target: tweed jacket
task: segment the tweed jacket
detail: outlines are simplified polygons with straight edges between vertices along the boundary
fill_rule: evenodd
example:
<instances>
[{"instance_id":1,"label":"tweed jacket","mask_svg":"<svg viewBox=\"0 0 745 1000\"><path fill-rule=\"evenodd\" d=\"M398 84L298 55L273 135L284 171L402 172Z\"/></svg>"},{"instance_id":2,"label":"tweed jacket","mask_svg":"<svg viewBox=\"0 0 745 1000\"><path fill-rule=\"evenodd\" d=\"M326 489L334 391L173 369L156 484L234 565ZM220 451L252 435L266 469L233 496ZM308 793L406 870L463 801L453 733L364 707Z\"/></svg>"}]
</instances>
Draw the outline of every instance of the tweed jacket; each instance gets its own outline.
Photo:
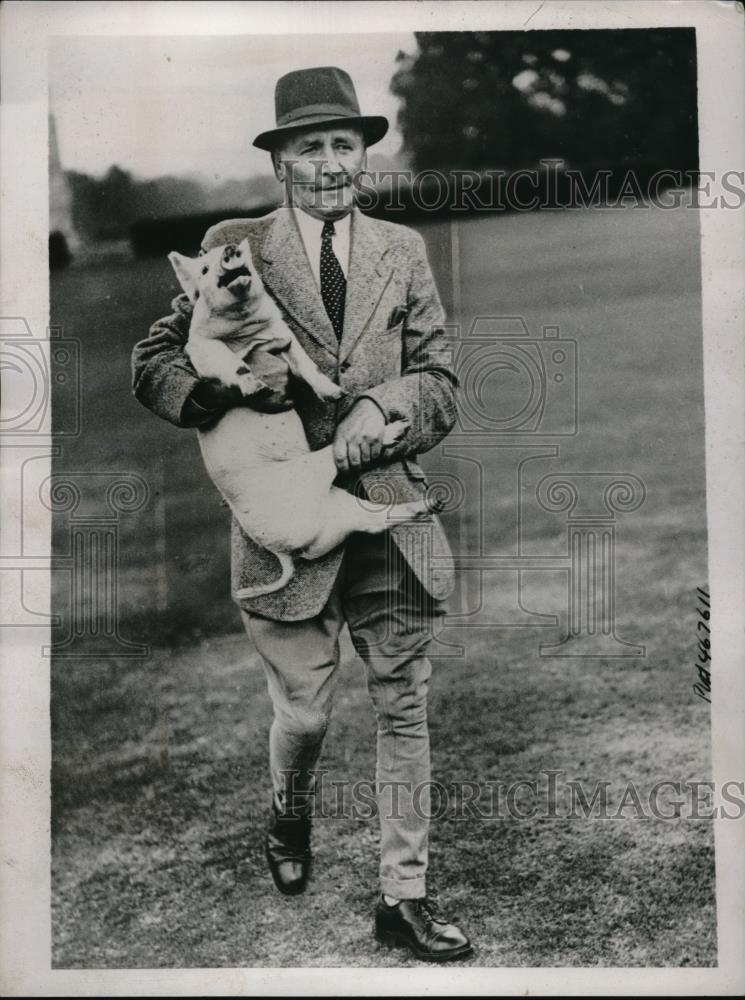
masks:
<instances>
[{"instance_id":1,"label":"tweed jacket","mask_svg":"<svg viewBox=\"0 0 745 1000\"><path fill-rule=\"evenodd\" d=\"M425 475L416 461L417 455L431 448L449 432L455 421L456 378L450 366L442 328L444 315L420 236L406 227L353 213L343 333L338 341L321 299L292 210L284 207L262 218L229 220L212 227L203 239L203 251L248 237L254 265L290 328L318 367L347 392L341 401L321 401L308 392L298 397L296 404L312 451L331 443L337 424L360 397L372 398L389 420L406 419L410 430L380 464L362 472L348 488L356 488L359 482L370 500L403 502L417 498L426 488ZM133 392L139 401L158 415L178 426L187 426L182 412L198 378L184 350L192 309L184 294L172 303L173 314L157 321L133 352ZM343 553L343 544L316 561L296 560L296 574L283 590L240 602L243 609L277 620L300 620L317 615L329 598ZM428 592L439 600L449 595L454 585L453 559L439 520L426 523L391 527L396 543ZM247 537L234 519L232 525L232 590L275 579L280 569L274 556Z\"/></svg>"}]
</instances>

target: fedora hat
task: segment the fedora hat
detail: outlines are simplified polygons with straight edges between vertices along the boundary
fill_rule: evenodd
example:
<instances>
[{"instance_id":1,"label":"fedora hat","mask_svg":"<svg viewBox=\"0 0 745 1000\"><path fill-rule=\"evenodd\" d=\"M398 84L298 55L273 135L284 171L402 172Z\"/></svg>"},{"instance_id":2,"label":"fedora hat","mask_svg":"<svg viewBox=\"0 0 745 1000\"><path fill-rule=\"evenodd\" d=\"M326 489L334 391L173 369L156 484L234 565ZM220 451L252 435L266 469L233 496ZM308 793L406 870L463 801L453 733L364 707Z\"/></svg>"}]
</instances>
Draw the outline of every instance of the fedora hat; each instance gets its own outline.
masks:
<instances>
[{"instance_id":1,"label":"fedora hat","mask_svg":"<svg viewBox=\"0 0 745 1000\"><path fill-rule=\"evenodd\" d=\"M368 146L381 140L388 130L388 120L382 116L361 116L354 85L348 73L336 67L320 67L289 72L276 81L275 96L276 128L263 132L254 139L253 145L263 150L272 151L280 140L291 133L312 127L335 125L360 127Z\"/></svg>"}]
</instances>

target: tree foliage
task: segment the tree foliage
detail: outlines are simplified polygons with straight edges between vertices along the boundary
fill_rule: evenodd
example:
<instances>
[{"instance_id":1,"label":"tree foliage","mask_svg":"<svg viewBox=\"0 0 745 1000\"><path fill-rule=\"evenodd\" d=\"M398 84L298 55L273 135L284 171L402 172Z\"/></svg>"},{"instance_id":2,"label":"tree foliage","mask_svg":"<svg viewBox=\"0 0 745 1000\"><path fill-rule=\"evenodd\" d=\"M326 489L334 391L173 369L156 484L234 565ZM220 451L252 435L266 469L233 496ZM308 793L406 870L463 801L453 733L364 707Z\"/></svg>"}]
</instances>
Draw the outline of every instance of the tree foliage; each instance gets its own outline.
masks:
<instances>
[{"instance_id":1,"label":"tree foliage","mask_svg":"<svg viewBox=\"0 0 745 1000\"><path fill-rule=\"evenodd\" d=\"M71 171L67 174L72 194L72 212L74 225L80 232L93 239L119 238L127 235L130 225L138 219L202 210L204 201L204 192L199 184L187 178L166 177L145 181L134 178L129 172L114 164L101 178Z\"/></svg>"},{"instance_id":2,"label":"tree foliage","mask_svg":"<svg viewBox=\"0 0 745 1000\"><path fill-rule=\"evenodd\" d=\"M563 159L571 167L603 166L628 168L641 164L680 170L697 170L696 56L694 30L686 28L596 31L457 32L417 32L418 53L412 57L399 52L397 69L390 90L402 100L398 122L414 168L462 169L515 168L534 166L541 159Z\"/></svg>"}]
</instances>

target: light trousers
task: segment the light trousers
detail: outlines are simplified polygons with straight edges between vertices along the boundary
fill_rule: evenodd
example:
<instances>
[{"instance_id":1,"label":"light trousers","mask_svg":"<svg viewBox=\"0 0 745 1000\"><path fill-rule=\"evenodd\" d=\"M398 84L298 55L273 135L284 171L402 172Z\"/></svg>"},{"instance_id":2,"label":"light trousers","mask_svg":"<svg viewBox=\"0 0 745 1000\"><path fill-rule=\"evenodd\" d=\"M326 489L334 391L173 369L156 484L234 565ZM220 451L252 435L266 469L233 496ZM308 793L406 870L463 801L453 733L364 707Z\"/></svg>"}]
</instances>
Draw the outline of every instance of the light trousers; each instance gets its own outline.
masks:
<instances>
[{"instance_id":1,"label":"light trousers","mask_svg":"<svg viewBox=\"0 0 745 1000\"><path fill-rule=\"evenodd\" d=\"M427 689L432 666L425 655L436 617L444 612L419 584L387 532L376 536L357 534L350 537L340 572L327 604L315 618L298 621L277 621L242 611L245 627L264 663L274 715L270 733L270 765L276 802L288 807L287 795L313 791L314 775L331 714L334 692L339 673L339 635L345 623L366 669L367 685L377 718L377 803L381 834L380 882L382 892L401 899L424 897L429 821L430 754L427 721Z\"/></svg>"}]
</instances>

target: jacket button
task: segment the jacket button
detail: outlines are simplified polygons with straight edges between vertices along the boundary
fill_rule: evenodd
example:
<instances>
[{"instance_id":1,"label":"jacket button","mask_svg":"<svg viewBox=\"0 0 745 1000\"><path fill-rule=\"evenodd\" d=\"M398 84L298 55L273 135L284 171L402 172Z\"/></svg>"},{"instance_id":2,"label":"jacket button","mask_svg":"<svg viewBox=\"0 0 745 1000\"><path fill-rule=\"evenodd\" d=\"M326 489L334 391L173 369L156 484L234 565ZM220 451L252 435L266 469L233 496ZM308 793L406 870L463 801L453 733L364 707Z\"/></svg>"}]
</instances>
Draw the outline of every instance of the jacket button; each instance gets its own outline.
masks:
<instances>
[{"instance_id":1,"label":"jacket button","mask_svg":"<svg viewBox=\"0 0 745 1000\"><path fill-rule=\"evenodd\" d=\"M344 360L346 361L342 362L339 369L340 373L345 373L349 370L350 366L350 365L349 361Z\"/></svg>"}]
</instances>

